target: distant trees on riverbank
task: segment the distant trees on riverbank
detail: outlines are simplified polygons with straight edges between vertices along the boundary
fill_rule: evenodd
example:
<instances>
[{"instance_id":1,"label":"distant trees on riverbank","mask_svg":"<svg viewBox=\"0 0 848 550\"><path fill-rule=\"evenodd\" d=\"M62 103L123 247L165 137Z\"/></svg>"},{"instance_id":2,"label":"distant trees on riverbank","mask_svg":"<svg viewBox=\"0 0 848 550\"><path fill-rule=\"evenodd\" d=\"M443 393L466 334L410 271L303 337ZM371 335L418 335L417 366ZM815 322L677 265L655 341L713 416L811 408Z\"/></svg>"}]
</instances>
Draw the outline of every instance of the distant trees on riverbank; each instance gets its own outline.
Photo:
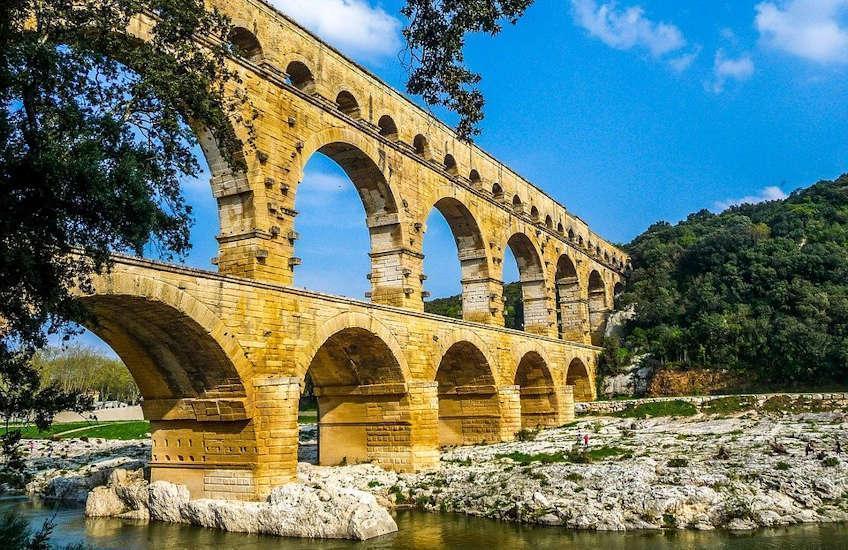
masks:
<instances>
[{"instance_id":1,"label":"distant trees on riverbank","mask_svg":"<svg viewBox=\"0 0 848 550\"><path fill-rule=\"evenodd\" d=\"M92 348L79 345L75 345L64 348L47 348L37 353L33 360L33 365L38 372L44 385L54 384L65 391L92 395L96 392L98 399L102 401L119 401L127 403L136 403L140 398L139 390L123 362L105 355Z\"/></svg>"}]
</instances>

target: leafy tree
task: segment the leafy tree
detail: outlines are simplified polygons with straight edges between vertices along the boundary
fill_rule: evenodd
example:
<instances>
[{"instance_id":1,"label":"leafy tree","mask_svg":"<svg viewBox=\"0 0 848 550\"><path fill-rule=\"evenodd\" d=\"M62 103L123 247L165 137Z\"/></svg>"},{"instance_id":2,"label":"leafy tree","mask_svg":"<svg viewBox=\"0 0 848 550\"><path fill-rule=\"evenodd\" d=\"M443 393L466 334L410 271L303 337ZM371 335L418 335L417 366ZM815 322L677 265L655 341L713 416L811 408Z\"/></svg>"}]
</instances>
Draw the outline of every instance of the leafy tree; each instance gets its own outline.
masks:
<instances>
[{"instance_id":1,"label":"leafy tree","mask_svg":"<svg viewBox=\"0 0 848 550\"><path fill-rule=\"evenodd\" d=\"M62 348L47 348L36 353L32 363L44 386L54 385L64 391L90 394L97 393L101 401L122 401L128 403L136 403L140 397L139 389L123 361L105 356L94 349L78 345L73 345Z\"/></svg>"},{"instance_id":2,"label":"leafy tree","mask_svg":"<svg viewBox=\"0 0 848 550\"><path fill-rule=\"evenodd\" d=\"M19 424L35 423L38 428L43 430L49 427L56 412L67 410L82 412L91 408L92 402L91 397L72 391L63 390L53 384L43 385L38 373L32 366L28 354L20 353L4 363L3 375L0 379L0 417L3 423L3 431L0 435L0 444L3 460L3 478L7 480L17 480L21 483L25 481L23 458L20 449L21 432L11 426L12 422Z\"/></svg>"},{"instance_id":3,"label":"leafy tree","mask_svg":"<svg viewBox=\"0 0 848 550\"><path fill-rule=\"evenodd\" d=\"M421 96L429 105L442 105L457 113L460 118L457 128L458 135L464 139L470 139L479 133L478 123L483 119L484 98L476 87L480 80L480 75L465 67L463 51L467 34L481 32L496 36L501 30L503 22L515 24L534 0L457 0L448 2L443 0L407 0L401 12L410 20L403 33L407 43L412 63L412 70L406 87L410 93Z\"/></svg>"},{"instance_id":4,"label":"leafy tree","mask_svg":"<svg viewBox=\"0 0 848 550\"><path fill-rule=\"evenodd\" d=\"M667 366L686 368L718 368L744 372L749 380L774 385L830 383L844 384L848 379L848 175L833 181L824 181L791 194L786 200L738 206L719 214L702 211L673 226L663 221L654 225L628 245L633 267L617 307L635 304L636 316L626 327L622 346L640 353L646 352Z\"/></svg>"},{"instance_id":5,"label":"leafy tree","mask_svg":"<svg viewBox=\"0 0 848 550\"><path fill-rule=\"evenodd\" d=\"M89 289L91 276L108 268L111 251L139 253L154 245L165 258L186 253L191 213L180 194L180 180L200 172L194 151L197 140L191 126L207 129L215 137L224 158L236 169L243 165L231 120L250 127L250 117L240 120L239 113L250 111L241 93L223 93L238 86L238 76L227 67L229 24L220 14L206 11L201 0L6 0L0 3L0 264L0 410L6 421L30 419L45 427L59 408L84 408L86 400L54 385L41 385L31 362L35 350L45 345L49 333L71 334L70 322L95 322L72 296L71 288ZM127 32L131 18L139 12L154 15L151 34L143 41ZM15 448L14 432L7 432L5 446ZM202 45L196 37L211 38Z\"/></svg>"}]
</instances>

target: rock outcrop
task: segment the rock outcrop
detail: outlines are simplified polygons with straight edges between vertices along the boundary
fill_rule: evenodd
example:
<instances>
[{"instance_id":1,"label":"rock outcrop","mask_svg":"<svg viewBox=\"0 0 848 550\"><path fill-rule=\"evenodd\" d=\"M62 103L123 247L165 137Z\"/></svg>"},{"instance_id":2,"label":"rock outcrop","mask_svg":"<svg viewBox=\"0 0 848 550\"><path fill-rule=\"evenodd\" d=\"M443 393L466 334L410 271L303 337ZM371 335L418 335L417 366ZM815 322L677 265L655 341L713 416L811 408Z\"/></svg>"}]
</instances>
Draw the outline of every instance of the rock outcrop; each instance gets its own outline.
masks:
<instances>
[{"instance_id":1,"label":"rock outcrop","mask_svg":"<svg viewBox=\"0 0 848 550\"><path fill-rule=\"evenodd\" d=\"M86 505L86 515L128 518L144 518L175 523L184 523L234 532L255 533L291 537L326 538L365 540L397 531L396 523L386 508L380 505L373 494L355 488L320 482L289 484L275 489L265 502L245 502L204 499L191 500L188 491L184 486L158 481L148 485L140 473L118 470L110 477L108 485L91 490Z\"/></svg>"}]
</instances>

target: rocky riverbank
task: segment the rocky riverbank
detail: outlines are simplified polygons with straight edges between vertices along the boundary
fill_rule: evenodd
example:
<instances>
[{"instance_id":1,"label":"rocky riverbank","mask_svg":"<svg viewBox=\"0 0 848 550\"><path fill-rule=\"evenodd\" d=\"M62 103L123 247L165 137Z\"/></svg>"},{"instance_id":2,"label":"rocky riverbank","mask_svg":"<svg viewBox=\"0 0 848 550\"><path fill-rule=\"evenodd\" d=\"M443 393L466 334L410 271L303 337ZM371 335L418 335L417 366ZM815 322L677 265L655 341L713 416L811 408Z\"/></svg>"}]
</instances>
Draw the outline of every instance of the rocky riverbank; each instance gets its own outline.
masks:
<instances>
[{"instance_id":1,"label":"rocky riverbank","mask_svg":"<svg viewBox=\"0 0 848 550\"><path fill-rule=\"evenodd\" d=\"M848 416L841 410L789 411L754 409L679 417L636 418L622 417L585 417L565 427L523 434L524 441L449 449L443 453L441 470L417 474L396 474L368 464L328 468L301 463L298 476L304 486L353 488L375 494L377 504L412 507L435 512L450 511L503 520L602 530L681 528L708 529L719 528L742 529L807 522L848 521L848 457L836 445L848 447ZM104 460L135 459L142 448L129 445L99 449L97 457L115 453ZM55 477L32 490L57 484Z\"/></svg>"}]
</instances>

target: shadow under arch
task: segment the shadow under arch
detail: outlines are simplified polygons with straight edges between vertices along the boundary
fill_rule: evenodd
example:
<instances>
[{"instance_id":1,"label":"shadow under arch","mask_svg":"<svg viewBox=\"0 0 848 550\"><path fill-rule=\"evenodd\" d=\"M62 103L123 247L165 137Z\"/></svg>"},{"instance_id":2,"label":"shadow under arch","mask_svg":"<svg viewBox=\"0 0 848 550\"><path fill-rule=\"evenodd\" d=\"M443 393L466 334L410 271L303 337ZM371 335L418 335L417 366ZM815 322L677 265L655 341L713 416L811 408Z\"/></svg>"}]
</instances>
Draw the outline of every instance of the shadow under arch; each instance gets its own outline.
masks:
<instances>
[{"instance_id":1,"label":"shadow under arch","mask_svg":"<svg viewBox=\"0 0 848 550\"><path fill-rule=\"evenodd\" d=\"M586 402L594 400L593 386L589 371L584 362L578 358L574 358L569 364L566 375L566 385L574 387L573 392L575 402Z\"/></svg>"},{"instance_id":2,"label":"shadow under arch","mask_svg":"<svg viewBox=\"0 0 848 550\"><path fill-rule=\"evenodd\" d=\"M435 377L438 387L439 415L439 444L443 446L448 445L462 445L497 442L502 439L502 419L496 379L489 361L478 347L466 340L460 340L450 346L442 356Z\"/></svg>"},{"instance_id":3,"label":"shadow under arch","mask_svg":"<svg viewBox=\"0 0 848 550\"><path fill-rule=\"evenodd\" d=\"M110 346L124 361L136 381L144 399L203 397L207 392L228 393L234 396L251 397L252 367L243 350L213 311L185 292L170 285L145 277L113 273L93 278L94 294L84 294L77 291L79 301L92 315L92 321L85 326Z\"/></svg>"},{"instance_id":4,"label":"shadow under arch","mask_svg":"<svg viewBox=\"0 0 848 550\"><path fill-rule=\"evenodd\" d=\"M559 422L559 400L555 388L554 380L547 362L541 354L532 350L524 354L517 367L514 384L520 387L521 421L522 428L532 429L557 426Z\"/></svg>"},{"instance_id":5,"label":"shadow under arch","mask_svg":"<svg viewBox=\"0 0 848 550\"><path fill-rule=\"evenodd\" d=\"M392 469L411 470L415 467L412 445L406 447L400 442L405 436L411 440L411 433L415 428L412 421L408 388L409 374L401 349L389 331L377 323L370 322L365 315L343 314L325 323L314 340L309 351L305 351L298 367L298 376L303 381L308 375L312 380L318 411L318 463L327 466L371 461Z\"/></svg>"},{"instance_id":6,"label":"shadow under arch","mask_svg":"<svg viewBox=\"0 0 848 550\"><path fill-rule=\"evenodd\" d=\"M539 334L549 334L550 322L547 306L546 282L541 255L533 243L527 235L519 232L510 236L507 243L517 263L521 286L524 317L524 331Z\"/></svg>"},{"instance_id":7,"label":"shadow under arch","mask_svg":"<svg viewBox=\"0 0 848 550\"><path fill-rule=\"evenodd\" d=\"M598 346L603 345L604 336L609 308L607 297L606 285L601 275L597 270L593 270L590 274L588 281L588 307L589 327L591 338L591 344Z\"/></svg>"},{"instance_id":8,"label":"shadow under arch","mask_svg":"<svg viewBox=\"0 0 848 550\"><path fill-rule=\"evenodd\" d=\"M559 331L559 337L564 340L582 343L586 343L586 334L588 330L586 323L587 312L585 310L585 302L582 297L579 277L573 261L568 255L562 254L558 260L555 274L556 296L556 309Z\"/></svg>"},{"instance_id":9,"label":"shadow under arch","mask_svg":"<svg viewBox=\"0 0 848 550\"><path fill-rule=\"evenodd\" d=\"M145 418L151 422L152 446L151 479L185 483L194 497L215 495L207 475L214 470L226 469L234 464L247 467L259 462L253 406L253 368L240 345L214 313L187 293L173 286L149 278L113 272L93 279L94 293L86 295L76 290L79 301L93 316L85 326L108 344L124 362L139 388L143 398L142 408ZM254 498L255 486L244 486L244 498Z\"/></svg>"},{"instance_id":10,"label":"shadow under arch","mask_svg":"<svg viewBox=\"0 0 848 550\"><path fill-rule=\"evenodd\" d=\"M356 189L365 211L365 224L369 230L371 267L371 301L393 305L404 305L403 257L406 234L399 205L401 201L399 192L386 176L387 171L385 155L380 153L375 144L356 132L344 129L331 128L311 135L304 143L297 182L303 180L306 164L315 153L321 153L341 167Z\"/></svg>"},{"instance_id":11,"label":"shadow under arch","mask_svg":"<svg viewBox=\"0 0 848 550\"><path fill-rule=\"evenodd\" d=\"M462 318L466 320L487 323L491 318L489 299L490 261L484 239L479 225L474 215L463 202L455 198L446 196L434 202L427 219L437 211L443 216L449 226L456 245L460 266L462 305Z\"/></svg>"}]
</instances>

